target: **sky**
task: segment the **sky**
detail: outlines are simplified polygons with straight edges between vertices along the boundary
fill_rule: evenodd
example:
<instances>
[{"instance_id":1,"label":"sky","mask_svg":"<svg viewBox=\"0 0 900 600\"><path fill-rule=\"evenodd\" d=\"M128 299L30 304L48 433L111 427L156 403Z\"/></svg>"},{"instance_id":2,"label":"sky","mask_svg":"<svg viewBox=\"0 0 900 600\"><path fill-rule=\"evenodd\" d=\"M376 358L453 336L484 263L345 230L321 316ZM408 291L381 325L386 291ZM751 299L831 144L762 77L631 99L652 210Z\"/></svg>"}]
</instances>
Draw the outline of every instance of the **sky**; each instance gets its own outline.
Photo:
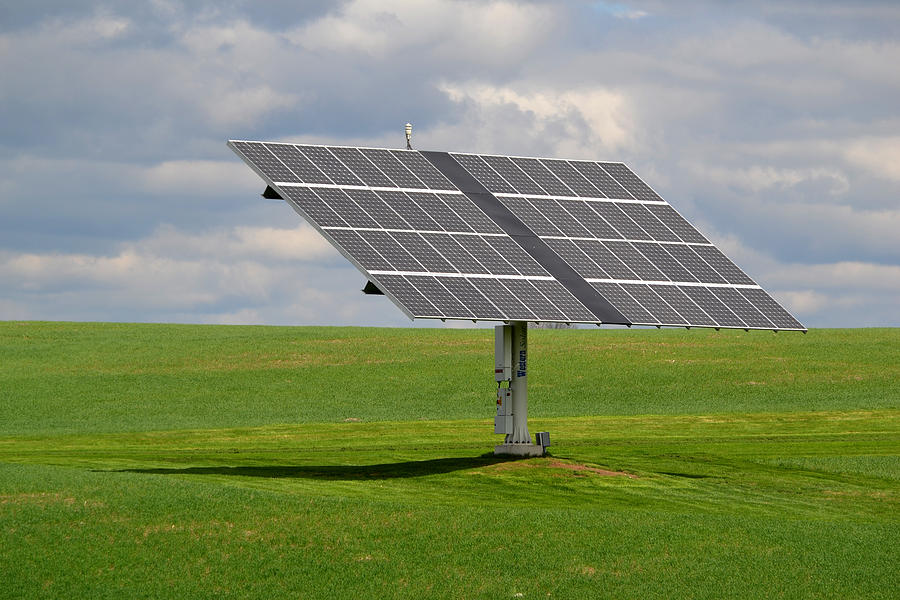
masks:
<instances>
[{"instance_id":1,"label":"sky","mask_svg":"<svg viewBox=\"0 0 900 600\"><path fill-rule=\"evenodd\" d=\"M403 148L405 122L412 122L414 148L625 162L808 327L900 326L900 4L891 1L661 2L479 2L436 0L98 2L0 0L0 320L47 320L308 325L436 326L434 321L411 321L384 297L362 295L365 278L282 201L262 199L263 182L225 146L228 138Z\"/></svg>"}]
</instances>

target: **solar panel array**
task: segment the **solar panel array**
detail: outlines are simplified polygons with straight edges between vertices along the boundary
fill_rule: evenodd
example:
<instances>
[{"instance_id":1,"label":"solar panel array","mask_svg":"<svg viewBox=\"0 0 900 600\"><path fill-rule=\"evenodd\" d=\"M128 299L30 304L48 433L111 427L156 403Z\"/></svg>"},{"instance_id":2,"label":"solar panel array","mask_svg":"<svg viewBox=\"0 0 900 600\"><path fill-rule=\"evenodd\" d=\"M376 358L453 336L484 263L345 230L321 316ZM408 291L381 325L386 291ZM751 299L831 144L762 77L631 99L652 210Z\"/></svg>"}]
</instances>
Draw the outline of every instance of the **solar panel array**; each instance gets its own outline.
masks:
<instances>
[{"instance_id":1,"label":"solar panel array","mask_svg":"<svg viewBox=\"0 0 900 600\"><path fill-rule=\"evenodd\" d=\"M622 163L597 162L242 141L230 141L230 146L409 316L419 318L544 321L803 330L803 326Z\"/></svg>"}]
</instances>

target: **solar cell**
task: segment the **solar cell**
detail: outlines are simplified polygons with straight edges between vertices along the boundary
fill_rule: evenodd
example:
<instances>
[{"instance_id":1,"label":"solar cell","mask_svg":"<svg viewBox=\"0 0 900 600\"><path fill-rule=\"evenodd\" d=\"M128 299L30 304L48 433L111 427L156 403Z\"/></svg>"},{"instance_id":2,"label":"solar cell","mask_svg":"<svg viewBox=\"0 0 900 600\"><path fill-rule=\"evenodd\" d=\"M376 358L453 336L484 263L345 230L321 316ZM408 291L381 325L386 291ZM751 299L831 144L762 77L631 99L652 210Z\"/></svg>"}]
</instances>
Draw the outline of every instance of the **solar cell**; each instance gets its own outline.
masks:
<instances>
[{"instance_id":1,"label":"solar cell","mask_svg":"<svg viewBox=\"0 0 900 600\"><path fill-rule=\"evenodd\" d=\"M381 149L361 148L360 152L368 159L397 186L403 188L422 189L426 188L425 184L402 163L388 150Z\"/></svg>"},{"instance_id":2,"label":"solar cell","mask_svg":"<svg viewBox=\"0 0 900 600\"><path fill-rule=\"evenodd\" d=\"M350 256L364 268L370 271L389 270L394 270L389 262L360 236L360 234L351 230L340 230L330 229L327 233L337 244L341 248Z\"/></svg>"},{"instance_id":3,"label":"solar cell","mask_svg":"<svg viewBox=\"0 0 900 600\"><path fill-rule=\"evenodd\" d=\"M389 232L376 230L360 230L359 235L389 263L392 271L417 272L424 272L428 270L420 264Z\"/></svg>"},{"instance_id":4,"label":"solar cell","mask_svg":"<svg viewBox=\"0 0 900 600\"><path fill-rule=\"evenodd\" d=\"M655 324L659 323L653 315L630 295L625 290L622 286L616 283L606 282L595 282L593 286L635 324Z\"/></svg>"},{"instance_id":5,"label":"solar cell","mask_svg":"<svg viewBox=\"0 0 900 600\"><path fill-rule=\"evenodd\" d=\"M516 193L516 189L508 182L504 179L478 155L460 154L451 154L476 180L481 182L490 191L496 193Z\"/></svg>"},{"instance_id":6,"label":"solar cell","mask_svg":"<svg viewBox=\"0 0 900 600\"><path fill-rule=\"evenodd\" d=\"M633 246L640 252L670 280L680 282L693 282L697 281L687 269L686 269L659 244L649 242L647 243L634 243Z\"/></svg>"},{"instance_id":7,"label":"solar cell","mask_svg":"<svg viewBox=\"0 0 900 600\"><path fill-rule=\"evenodd\" d=\"M655 322L662 324L687 325L690 323L685 317L683 317L674 309L648 285L642 284L628 284L626 287L630 295L652 314Z\"/></svg>"},{"instance_id":8,"label":"solar cell","mask_svg":"<svg viewBox=\"0 0 900 600\"><path fill-rule=\"evenodd\" d=\"M391 232L391 236L419 262L427 271L437 273L452 273L459 271L445 258L420 234L416 232L401 232Z\"/></svg>"},{"instance_id":9,"label":"solar cell","mask_svg":"<svg viewBox=\"0 0 900 600\"><path fill-rule=\"evenodd\" d=\"M397 213L389 206L377 195L373 191L364 189L347 189L346 194L380 227L388 229L409 229L411 226Z\"/></svg>"},{"instance_id":10,"label":"solar cell","mask_svg":"<svg viewBox=\"0 0 900 600\"><path fill-rule=\"evenodd\" d=\"M454 232L474 232L473 228L468 225L462 217L461 217L436 194L428 193L408 192L409 197L413 199L418 205L426 210L431 218L437 222L443 230Z\"/></svg>"},{"instance_id":11,"label":"solar cell","mask_svg":"<svg viewBox=\"0 0 900 600\"><path fill-rule=\"evenodd\" d=\"M508 183L513 187L516 193L527 194L547 195L547 192L534 181L523 171L511 161L509 157L488 155L482 155L481 158Z\"/></svg>"},{"instance_id":12,"label":"solar cell","mask_svg":"<svg viewBox=\"0 0 900 600\"><path fill-rule=\"evenodd\" d=\"M652 289L661 297L673 308L686 319L689 324L695 325L716 326L717 324L710 316L677 286L671 285L651 285Z\"/></svg>"},{"instance_id":13,"label":"solar cell","mask_svg":"<svg viewBox=\"0 0 900 600\"><path fill-rule=\"evenodd\" d=\"M330 178L336 185L352 185L361 186L366 184L356 176L331 152L325 147L301 145L297 145L296 148L313 163L316 167Z\"/></svg>"},{"instance_id":14,"label":"solar cell","mask_svg":"<svg viewBox=\"0 0 900 600\"><path fill-rule=\"evenodd\" d=\"M552 224L550 220L525 198L515 197L500 197L499 200L530 229L540 236L562 236L563 234L561 230Z\"/></svg>"},{"instance_id":15,"label":"solar cell","mask_svg":"<svg viewBox=\"0 0 900 600\"><path fill-rule=\"evenodd\" d=\"M392 154L402 163L421 181L429 188L435 190L456 190L455 186L424 158L418 152L401 150L391 150Z\"/></svg>"},{"instance_id":16,"label":"solar cell","mask_svg":"<svg viewBox=\"0 0 900 600\"><path fill-rule=\"evenodd\" d=\"M399 187L393 182L374 164L361 153L360 149L347 147L330 147L329 150L367 186L378 187Z\"/></svg>"},{"instance_id":17,"label":"solar cell","mask_svg":"<svg viewBox=\"0 0 900 600\"><path fill-rule=\"evenodd\" d=\"M633 199L633 197L614 179L596 163L584 161L569 161L570 164L607 198L618 199Z\"/></svg>"},{"instance_id":18,"label":"solar cell","mask_svg":"<svg viewBox=\"0 0 900 600\"><path fill-rule=\"evenodd\" d=\"M564 239L547 239L547 244L558 254L565 260L574 267L578 274L585 278L605 279L611 277L605 272L599 266L572 241Z\"/></svg>"},{"instance_id":19,"label":"solar cell","mask_svg":"<svg viewBox=\"0 0 900 600\"><path fill-rule=\"evenodd\" d=\"M423 231L442 231L442 227L423 210L412 198L402 191L388 190L382 190L375 192L379 198L405 220L412 229Z\"/></svg>"},{"instance_id":20,"label":"solar cell","mask_svg":"<svg viewBox=\"0 0 900 600\"><path fill-rule=\"evenodd\" d=\"M340 227L348 226L348 223L344 220L321 198L312 190L308 188L294 187L285 187L284 192L284 198L298 207L316 223L323 227L335 226Z\"/></svg>"},{"instance_id":21,"label":"solar cell","mask_svg":"<svg viewBox=\"0 0 900 600\"><path fill-rule=\"evenodd\" d=\"M492 319L503 320L507 317L475 287L466 278L456 277L442 277L438 279L460 302L470 309L472 313L479 316L484 319Z\"/></svg>"},{"instance_id":22,"label":"solar cell","mask_svg":"<svg viewBox=\"0 0 900 600\"><path fill-rule=\"evenodd\" d=\"M335 212L352 227L359 228L375 228L379 227L377 221L373 218L349 196L347 192L341 189L335 188L315 188L316 194Z\"/></svg>"},{"instance_id":23,"label":"solar cell","mask_svg":"<svg viewBox=\"0 0 900 600\"><path fill-rule=\"evenodd\" d=\"M379 289L396 297L400 304L405 307L414 315L433 318L441 318L445 316L418 290L403 276L395 275L379 275L377 279Z\"/></svg>"},{"instance_id":24,"label":"solar cell","mask_svg":"<svg viewBox=\"0 0 900 600\"><path fill-rule=\"evenodd\" d=\"M232 141L230 146L263 177L267 184L318 229L373 282L413 318L515 320L803 330L802 325L638 177L624 163L580 161L264 142Z\"/></svg>"},{"instance_id":25,"label":"solar cell","mask_svg":"<svg viewBox=\"0 0 900 600\"><path fill-rule=\"evenodd\" d=\"M699 245L691 247L699 255L729 283L743 285L755 285L755 283L720 251L713 246L704 246Z\"/></svg>"},{"instance_id":26,"label":"solar cell","mask_svg":"<svg viewBox=\"0 0 900 600\"><path fill-rule=\"evenodd\" d=\"M442 313L445 318L470 319L475 317L474 313L461 302L455 295L442 285L440 280L432 276L409 275L405 278Z\"/></svg>"},{"instance_id":27,"label":"solar cell","mask_svg":"<svg viewBox=\"0 0 900 600\"><path fill-rule=\"evenodd\" d=\"M460 194L445 194L437 194L445 204L472 230L478 233L500 234L504 231L480 209L477 205L464 195Z\"/></svg>"},{"instance_id":28,"label":"solar cell","mask_svg":"<svg viewBox=\"0 0 900 600\"><path fill-rule=\"evenodd\" d=\"M511 161L523 171L544 190L551 195L562 196L575 196L576 194L537 159L513 157Z\"/></svg>"},{"instance_id":29,"label":"solar cell","mask_svg":"<svg viewBox=\"0 0 900 600\"><path fill-rule=\"evenodd\" d=\"M648 210L645 205L630 203L620 203L615 205L623 212L654 240L659 241L665 241L678 242L681 240L653 214Z\"/></svg>"},{"instance_id":30,"label":"solar cell","mask_svg":"<svg viewBox=\"0 0 900 600\"><path fill-rule=\"evenodd\" d=\"M691 246L678 244L667 244L662 247L690 272L696 280L705 283L711 283L722 284L727 282L695 252Z\"/></svg>"},{"instance_id":31,"label":"solar cell","mask_svg":"<svg viewBox=\"0 0 900 600\"><path fill-rule=\"evenodd\" d=\"M572 242L595 262L604 271L613 279L626 280L636 280L641 278L632 270L612 251L605 244L610 242L603 242L591 240L579 240Z\"/></svg>"},{"instance_id":32,"label":"solar cell","mask_svg":"<svg viewBox=\"0 0 900 600\"><path fill-rule=\"evenodd\" d=\"M520 274L518 270L487 242L479 236L471 235L454 235L453 238L458 243L487 269L489 273L499 275L516 275Z\"/></svg>"},{"instance_id":33,"label":"solar cell","mask_svg":"<svg viewBox=\"0 0 900 600\"><path fill-rule=\"evenodd\" d=\"M534 287L538 289L541 293L563 311L566 316L566 320L570 322L590 322L598 318L590 312L573 294L557 281L553 280L539 280L535 279L530 281Z\"/></svg>"},{"instance_id":34,"label":"solar cell","mask_svg":"<svg viewBox=\"0 0 900 600\"><path fill-rule=\"evenodd\" d=\"M563 200L558 200L559 204L584 228L589 232L591 236L601 239L616 239L621 237L616 230L591 207L591 205L600 203L581 201Z\"/></svg>"},{"instance_id":35,"label":"solar cell","mask_svg":"<svg viewBox=\"0 0 900 600\"><path fill-rule=\"evenodd\" d=\"M574 191L577 196L592 198L605 198L606 196L592 184L571 165L567 162L563 160L545 159L541 159L541 163L547 168L572 190Z\"/></svg>"},{"instance_id":36,"label":"solar cell","mask_svg":"<svg viewBox=\"0 0 900 600\"><path fill-rule=\"evenodd\" d=\"M681 286L680 289L684 292L699 306L720 325L730 327L743 327L747 325L732 311L706 288L698 286Z\"/></svg>"},{"instance_id":37,"label":"solar cell","mask_svg":"<svg viewBox=\"0 0 900 600\"><path fill-rule=\"evenodd\" d=\"M756 307L760 311L764 313L768 319L772 321L777 327L789 329L803 329L803 326L795 319L762 289L756 288L739 288L738 291Z\"/></svg>"},{"instance_id":38,"label":"solar cell","mask_svg":"<svg viewBox=\"0 0 900 600\"><path fill-rule=\"evenodd\" d=\"M603 243L642 280L653 281L665 281L669 279L652 263L639 252L634 245L626 241L608 241Z\"/></svg>"},{"instance_id":39,"label":"solar cell","mask_svg":"<svg viewBox=\"0 0 900 600\"><path fill-rule=\"evenodd\" d=\"M571 237L593 237L591 232L587 229L574 217L560 205L558 201L548 198L528 198L528 200L547 220L551 222L561 231L564 236Z\"/></svg>"},{"instance_id":40,"label":"solar cell","mask_svg":"<svg viewBox=\"0 0 900 600\"><path fill-rule=\"evenodd\" d=\"M591 204L591 208L597 213L619 233L622 238L630 240L650 240L653 238L646 232L626 214L622 210L616 203L606 202L596 202Z\"/></svg>"},{"instance_id":41,"label":"solar cell","mask_svg":"<svg viewBox=\"0 0 900 600\"><path fill-rule=\"evenodd\" d=\"M669 205L651 205L646 205L648 211L652 213L683 241L689 243L696 243L707 244L710 242Z\"/></svg>"},{"instance_id":42,"label":"solar cell","mask_svg":"<svg viewBox=\"0 0 900 600\"><path fill-rule=\"evenodd\" d=\"M749 327L766 328L772 328L776 326L761 312L751 303L735 288L721 287L710 287L708 289L742 319Z\"/></svg>"},{"instance_id":43,"label":"solar cell","mask_svg":"<svg viewBox=\"0 0 900 600\"><path fill-rule=\"evenodd\" d=\"M300 182L299 178L273 154L267 149L263 143L255 142L235 142L234 147L254 166L266 177L273 182Z\"/></svg>"},{"instance_id":44,"label":"solar cell","mask_svg":"<svg viewBox=\"0 0 900 600\"><path fill-rule=\"evenodd\" d=\"M431 233L423 233L422 235L436 250L443 257L454 266L455 269L462 273L479 274L488 274L488 269L484 266L454 239L451 234Z\"/></svg>"},{"instance_id":45,"label":"solar cell","mask_svg":"<svg viewBox=\"0 0 900 600\"><path fill-rule=\"evenodd\" d=\"M513 296L521 300L526 306L537 318L538 314L543 320L552 321L564 321L568 320L563 310L562 310L544 296L529 280L521 279L505 279L501 281L505 287L511 292Z\"/></svg>"},{"instance_id":46,"label":"solar cell","mask_svg":"<svg viewBox=\"0 0 900 600\"><path fill-rule=\"evenodd\" d=\"M268 143L264 146L296 175L299 181L312 183L329 184L334 183L329 178L298 150L293 145Z\"/></svg>"},{"instance_id":47,"label":"solar cell","mask_svg":"<svg viewBox=\"0 0 900 600\"><path fill-rule=\"evenodd\" d=\"M482 238L506 260L518 270L522 274L528 276L549 276L549 273L511 238L506 236L491 236Z\"/></svg>"},{"instance_id":48,"label":"solar cell","mask_svg":"<svg viewBox=\"0 0 900 600\"><path fill-rule=\"evenodd\" d=\"M475 278L471 278L470 282L477 288L496 306L511 320L519 320L532 321L538 318L524 303L514 296L510 290L504 286L501 279Z\"/></svg>"},{"instance_id":49,"label":"solar cell","mask_svg":"<svg viewBox=\"0 0 900 600\"><path fill-rule=\"evenodd\" d=\"M640 200L655 201L661 201L661 198L648 186L629 169L623 163L599 163L602 168L609 174L636 199Z\"/></svg>"}]
</instances>

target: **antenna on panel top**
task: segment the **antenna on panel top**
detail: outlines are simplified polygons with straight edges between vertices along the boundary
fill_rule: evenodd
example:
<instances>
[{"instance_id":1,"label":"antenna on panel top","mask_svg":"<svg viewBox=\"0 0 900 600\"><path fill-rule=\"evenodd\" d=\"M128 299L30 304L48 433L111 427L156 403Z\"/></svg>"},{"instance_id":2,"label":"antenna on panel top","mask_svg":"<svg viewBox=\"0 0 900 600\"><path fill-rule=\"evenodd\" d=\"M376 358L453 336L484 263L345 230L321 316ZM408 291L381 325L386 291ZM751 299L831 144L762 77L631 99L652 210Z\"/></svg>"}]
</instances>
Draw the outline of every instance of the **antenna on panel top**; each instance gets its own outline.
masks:
<instances>
[{"instance_id":1,"label":"antenna on panel top","mask_svg":"<svg viewBox=\"0 0 900 600\"><path fill-rule=\"evenodd\" d=\"M408 121L405 126L406 142L406 146L408 150L412 150L411 142L412 126Z\"/></svg>"}]
</instances>

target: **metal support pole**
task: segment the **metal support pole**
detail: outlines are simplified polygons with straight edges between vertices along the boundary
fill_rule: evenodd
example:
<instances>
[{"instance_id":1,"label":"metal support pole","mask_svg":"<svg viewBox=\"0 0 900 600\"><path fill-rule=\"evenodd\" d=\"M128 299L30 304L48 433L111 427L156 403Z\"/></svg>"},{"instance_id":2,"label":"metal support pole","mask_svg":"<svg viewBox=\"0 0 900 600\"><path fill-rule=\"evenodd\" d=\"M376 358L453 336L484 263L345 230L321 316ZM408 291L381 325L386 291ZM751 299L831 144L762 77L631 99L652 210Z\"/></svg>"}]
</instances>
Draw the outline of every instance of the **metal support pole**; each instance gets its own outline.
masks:
<instances>
[{"instance_id":1,"label":"metal support pole","mask_svg":"<svg viewBox=\"0 0 900 600\"><path fill-rule=\"evenodd\" d=\"M500 455L531 456L543 456L549 441L547 434L543 432L545 442L536 444L532 440L528 430L527 368L528 364L527 347L527 322L516 321L503 329L511 330L509 336L511 360L507 367L501 360L497 360L497 367L495 373L498 382L509 379L509 406L511 414L500 408L504 406L498 401L498 416L495 420L495 433L506 432L504 443L495 447L495 454ZM509 355L502 350L501 337L495 337L498 356ZM497 391L501 393L505 388L500 387Z\"/></svg>"},{"instance_id":2,"label":"metal support pole","mask_svg":"<svg viewBox=\"0 0 900 600\"><path fill-rule=\"evenodd\" d=\"M511 323L512 327L512 343L513 359L510 388L512 398L513 432L506 435L505 444L531 444L532 440L528 431L527 420L527 322L516 321Z\"/></svg>"}]
</instances>

